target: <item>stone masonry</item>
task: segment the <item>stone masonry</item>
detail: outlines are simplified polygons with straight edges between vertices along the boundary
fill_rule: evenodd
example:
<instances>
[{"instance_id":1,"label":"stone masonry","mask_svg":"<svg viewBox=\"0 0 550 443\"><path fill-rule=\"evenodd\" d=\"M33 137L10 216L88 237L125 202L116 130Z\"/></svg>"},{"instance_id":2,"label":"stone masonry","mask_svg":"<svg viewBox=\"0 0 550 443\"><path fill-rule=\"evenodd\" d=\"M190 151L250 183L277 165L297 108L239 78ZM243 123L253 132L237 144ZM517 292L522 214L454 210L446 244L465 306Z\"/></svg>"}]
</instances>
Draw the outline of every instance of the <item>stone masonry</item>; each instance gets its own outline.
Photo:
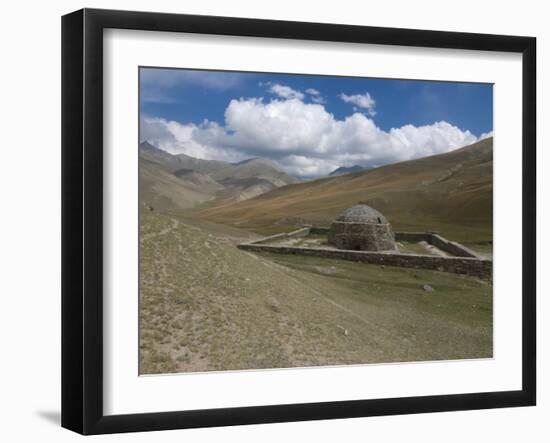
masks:
<instances>
[{"instance_id":1,"label":"stone masonry","mask_svg":"<svg viewBox=\"0 0 550 443\"><path fill-rule=\"evenodd\" d=\"M361 203L347 209L337 216L331 225L328 235L328 243L339 249L348 250L371 251L395 251L396 247L391 226L387 219L377 210L365 204Z\"/></svg>"},{"instance_id":2,"label":"stone masonry","mask_svg":"<svg viewBox=\"0 0 550 443\"><path fill-rule=\"evenodd\" d=\"M347 250L322 247L300 247L282 246L266 244L269 240L284 238L304 237L310 233L330 235L330 228L306 227L289 233L279 234L253 242L238 245L239 249L258 252L265 252L322 257L346 260L374 264L405 267L418 268L468 275L486 280L492 280L492 260L480 258L473 252L456 242L451 242L437 234L428 232L406 233L395 233L396 239L411 241L426 241L431 244L435 244L450 253L458 253L454 256L436 256L417 254L402 254L398 250L386 251L371 251Z\"/></svg>"},{"instance_id":3,"label":"stone masonry","mask_svg":"<svg viewBox=\"0 0 550 443\"><path fill-rule=\"evenodd\" d=\"M339 249L348 250L371 251L381 251L396 250L396 247L392 230L389 223L382 224L368 223L358 223L334 222L331 226L328 237L329 244L333 245Z\"/></svg>"}]
</instances>

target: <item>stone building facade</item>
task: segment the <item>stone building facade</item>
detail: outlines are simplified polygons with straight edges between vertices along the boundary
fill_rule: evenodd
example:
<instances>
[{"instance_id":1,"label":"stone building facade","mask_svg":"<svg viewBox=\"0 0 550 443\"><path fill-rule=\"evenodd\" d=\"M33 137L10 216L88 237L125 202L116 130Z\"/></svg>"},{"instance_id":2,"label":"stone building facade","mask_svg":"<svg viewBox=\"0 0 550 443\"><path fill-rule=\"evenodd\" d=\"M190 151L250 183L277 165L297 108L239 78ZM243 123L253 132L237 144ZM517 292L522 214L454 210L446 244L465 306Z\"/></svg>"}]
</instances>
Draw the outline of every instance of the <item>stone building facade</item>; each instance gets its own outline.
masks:
<instances>
[{"instance_id":1,"label":"stone building facade","mask_svg":"<svg viewBox=\"0 0 550 443\"><path fill-rule=\"evenodd\" d=\"M395 251L397 248L395 242L394 235L390 223L381 213L367 205L363 204L358 204L347 209L338 216L331 225L328 234L328 243L339 249L365 251Z\"/></svg>"}]
</instances>

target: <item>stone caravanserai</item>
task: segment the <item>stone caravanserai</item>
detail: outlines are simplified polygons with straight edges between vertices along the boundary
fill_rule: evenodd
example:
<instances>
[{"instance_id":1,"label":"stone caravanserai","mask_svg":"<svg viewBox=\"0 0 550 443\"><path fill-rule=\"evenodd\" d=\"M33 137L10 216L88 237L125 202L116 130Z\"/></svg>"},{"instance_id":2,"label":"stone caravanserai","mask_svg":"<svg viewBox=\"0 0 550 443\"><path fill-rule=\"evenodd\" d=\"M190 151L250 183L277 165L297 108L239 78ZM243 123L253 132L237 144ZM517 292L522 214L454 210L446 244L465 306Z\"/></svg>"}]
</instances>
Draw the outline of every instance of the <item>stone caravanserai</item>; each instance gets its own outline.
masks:
<instances>
[{"instance_id":1,"label":"stone caravanserai","mask_svg":"<svg viewBox=\"0 0 550 443\"><path fill-rule=\"evenodd\" d=\"M393 251L397 250L392 229L390 224L386 218L379 212L366 204L357 204L347 209L337 216L330 227L328 235L328 243L339 249L363 251Z\"/></svg>"},{"instance_id":2,"label":"stone caravanserai","mask_svg":"<svg viewBox=\"0 0 550 443\"><path fill-rule=\"evenodd\" d=\"M281 233L250 242L238 244L239 249L258 252L265 252L322 257L374 264L427 269L469 275L492 281L492 260L481 256L458 242L449 240L434 232L394 232L388 220L380 212L364 203L359 203L343 211L334 219L329 228L308 225L291 232ZM398 246L404 242L422 244L438 249L439 254L408 252L402 252ZM312 235L327 239L318 243L307 242L296 246L297 241Z\"/></svg>"}]
</instances>

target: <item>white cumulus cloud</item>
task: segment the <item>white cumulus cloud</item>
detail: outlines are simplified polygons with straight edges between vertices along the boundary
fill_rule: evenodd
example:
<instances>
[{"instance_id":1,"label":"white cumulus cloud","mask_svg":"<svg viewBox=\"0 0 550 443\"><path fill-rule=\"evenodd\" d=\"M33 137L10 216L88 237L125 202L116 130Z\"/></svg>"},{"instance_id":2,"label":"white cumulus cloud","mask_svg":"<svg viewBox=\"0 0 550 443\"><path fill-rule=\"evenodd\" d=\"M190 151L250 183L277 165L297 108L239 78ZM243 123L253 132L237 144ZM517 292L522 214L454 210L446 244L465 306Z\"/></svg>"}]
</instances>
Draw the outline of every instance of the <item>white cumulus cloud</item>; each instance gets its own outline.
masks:
<instances>
[{"instance_id":1,"label":"white cumulus cloud","mask_svg":"<svg viewBox=\"0 0 550 443\"><path fill-rule=\"evenodd\" d=\"M362 108L366 110L370 116L375 116L376 114L375 108L376 102L374 98L367 92L364 94L360 94L348 95L342 92L339 96L344 102L353 104L360 108Z\"/></svg>"},{"instance_id":2,"label":"white cumulus cloud","mask_svg":"<svg viewBox=\"0 0 550 443\"><path fill-rule=\"evenodd\" d=\"M216 144L203 143L196 141L199 139L205 139L207 135L213 140L225 134L225 130L215 123L206 121L199 125L196 125L192 123L184 124L171 120L154 117L142 117L140 127L140 140L144 141L148 141L158 148L173 154L185 154L197 158L212 160L220 160L232 162L237 162L249 158L237 151L229 151L215 145Z\"/></svg>"},{"instance_id":3,"label":"white cumulus cloud","mask_svg":"<svg viewBox=\"0 0 550 443\"><path fill-rule=\"evenodd\" d=\"M265 157L275 161L287 172L295 176L314 177L325 175L340 166L350 166L356 164L364 166L377 166L446 152L475 142L479 139L469 131L461 129L444 121L422 126L406 125L386 131L378 127L372 119L362 113L356 112L343 119L337 119L320 104L306 103L295 97L286 100L276 99L267 102L260 98L244 98L231 100L225 111L224 124L208 121L197 124L184 124L159 118L143 117L141 123L141 140L147 140L170 153L184 153L198 158L237 161L253 157Z\"/></svg>"},{"instance_id":4,"label":"white cumulus cloud","mask_svg":"<svg viewBox=\"0 0 550 443\"><path fill-rule=\"evenodd\" d=\"M324 98L319 91L313 88L309 88L305 90L306 93L310 95L310 99L313 103L322 104L326 103L325 99Z\"/></svg>"},{"instance_id":5,"label":"white cumulus cloud","mask_svg":"<svg viewBox=\"0 0 550 443\"><path fill-rule=\"evenodd\" d=\"M275 83L270 86L269 91L274 94L282 98L288 99L295 98L301 100L305 97L303 93L292 88L288 86Z\"/></svg>"},{"instance_id":6,"label":"white cumulus cloud","mask_svg":"<svg viewBox=\"0 0 550 443\"><path fill-rule=\"evenodd\" d=\"M482 140L488 138L493 137L494 134L493 131L490 131L486 133L482 133L479 138L479 140Z\"/></svg>"}]
</instances>

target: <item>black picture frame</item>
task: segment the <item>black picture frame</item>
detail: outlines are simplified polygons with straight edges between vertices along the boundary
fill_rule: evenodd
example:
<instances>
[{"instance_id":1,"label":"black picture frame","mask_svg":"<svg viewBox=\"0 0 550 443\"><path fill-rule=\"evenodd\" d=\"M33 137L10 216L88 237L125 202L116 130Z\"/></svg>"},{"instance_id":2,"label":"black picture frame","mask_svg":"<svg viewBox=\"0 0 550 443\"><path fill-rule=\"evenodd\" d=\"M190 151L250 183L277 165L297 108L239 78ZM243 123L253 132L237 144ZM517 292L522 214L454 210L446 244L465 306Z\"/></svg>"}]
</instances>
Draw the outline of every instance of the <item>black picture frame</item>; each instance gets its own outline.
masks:
<instances>
[{"instance_id":1,"label":"black picture frame","mask_svg":"<svg viewBox=\"0 0 550 443\"><path fill-rule=\"evenodd\" d=\"M536 397L536 38L525 37L417 30L207 16L83 9L64 16L62 20L62 426L82 434L94 434L341 418L526 406L535 405ZM522 54L523 77L522 118L523 194L522 321L522 389L516 391L492 392L298 404L290 404L106 416L103 412L103 313L102 285L103 281L103 183L103 89L103 31L108 28L324 41L507 52Z\"/></svg>"}]
</instances>

